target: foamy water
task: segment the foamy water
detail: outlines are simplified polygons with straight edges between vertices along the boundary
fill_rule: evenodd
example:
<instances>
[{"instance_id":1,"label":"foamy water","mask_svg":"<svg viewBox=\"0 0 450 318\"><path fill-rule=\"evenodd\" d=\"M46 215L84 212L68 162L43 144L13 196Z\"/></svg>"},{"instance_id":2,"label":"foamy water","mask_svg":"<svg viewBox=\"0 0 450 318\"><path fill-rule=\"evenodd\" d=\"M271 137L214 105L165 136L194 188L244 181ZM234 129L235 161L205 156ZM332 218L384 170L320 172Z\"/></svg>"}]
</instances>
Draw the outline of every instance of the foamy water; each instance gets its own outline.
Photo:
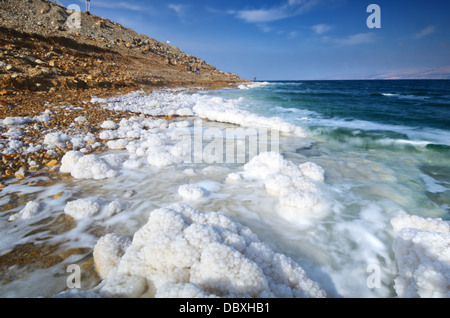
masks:
<instances>
[{"instance_id":1,"label":"foamy water","mask_svg":"<svg viewBox=\"0 0 450 318\"><path fill-rule=\"evenodd\" d=\"M368 139L365 135L360 139L347 137L352 143L345 144L298 122L291 115L295 110L274 116L273 108L254 110L261 103L239 93L271 88L269 82L240 89L198 93L159 91L147 96L137 92L108 100L92 99L108 108L154 115L181 115L175 121L157 120L135 117L116 124L104 123L103 138L108 139L109 152L98 155L85 155L77 151L70 152L63 159L61 175L41 176L36 185L15 184L3 189L0 199L3 206L14 203L15 208L0 213L0 256L17 246L32 242L57 247L53 254L63 255L61 262L47 268L16 265L9 269L8 282L0 286L1 296L51 297L67 291L68 266L75 263L81 267L81 290L83 296L174 297L248 297L368 297L425 296L448 297L449 249L450 236L445 207L429 199L427 189L440 193L446 193L446 184L421 173L420 167L424 154L403 152L394 159L391 149L380 151L364 150ZM69 229L53 230L67 214L75 221ZM91 258L92 254L99 277L94 274ZM403 164L392 165L396 159Z\"/></svg>"}]
</instances>

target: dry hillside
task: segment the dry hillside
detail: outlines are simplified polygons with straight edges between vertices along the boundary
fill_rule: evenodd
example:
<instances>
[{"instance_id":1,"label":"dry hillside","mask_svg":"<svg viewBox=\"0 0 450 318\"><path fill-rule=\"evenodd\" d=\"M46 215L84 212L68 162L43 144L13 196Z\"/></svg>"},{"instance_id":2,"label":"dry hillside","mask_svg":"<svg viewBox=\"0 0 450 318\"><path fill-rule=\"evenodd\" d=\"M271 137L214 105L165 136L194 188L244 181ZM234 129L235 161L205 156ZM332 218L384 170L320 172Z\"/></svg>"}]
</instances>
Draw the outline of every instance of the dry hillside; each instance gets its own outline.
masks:
<instances>
[{"instance_id":1,"label":"dry hillside","mask_svg":"<svg viewBox=\"0 0 450 318\"><path fill-rule=\"evenodd\" d=\"M210 89L235 86L245 81L237 76L224 73L213 66L198 58L184 53L177 48L138 33L112 21L84 12L71 12L64 7L47 0L0 0L0 120L9 117L31 117L38 116L48 109L52 110L52 120L42 125L26 125L26 134L14 138L25 145L42 143L43 134L52 131L73 129L74 119L79 116L86 116L88 124L76 128L82 131L96 133L99 129L98 124L107 119L119 120L129 114L112 112L90 102L92 96L106 97L137 90L148 91L165 87L202 88ZM27 163L31 160L38 162L40 167L61 158L62 152L55 159L43 151L33 154L31 158L19 153L9 154L4 152L11 141L9 127L0 125L0 151L3 155L0 164L0 179L16 176L24 177L16 171L30 171ZM72 19L74 13L79 15L80 28L73 27L77 21ZM72 109L68 112L66 107L58 107L65 104ZM199 69L198 74L189 70Z\"/></svg>"}]
</instances>

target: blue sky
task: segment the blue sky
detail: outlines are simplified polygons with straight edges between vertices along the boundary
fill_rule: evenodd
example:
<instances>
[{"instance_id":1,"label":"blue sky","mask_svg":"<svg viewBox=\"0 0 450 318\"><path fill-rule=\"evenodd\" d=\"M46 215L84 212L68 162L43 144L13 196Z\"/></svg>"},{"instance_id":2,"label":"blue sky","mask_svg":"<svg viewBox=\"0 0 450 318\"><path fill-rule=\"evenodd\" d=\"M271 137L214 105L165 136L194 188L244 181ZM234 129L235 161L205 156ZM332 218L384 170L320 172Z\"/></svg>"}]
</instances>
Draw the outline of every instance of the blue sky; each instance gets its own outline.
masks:
<instances>
[{"instance_id":1,"label":"blue sky","mask_svg":"<svg viewBox=\"0 0 450 318\"><path fill-rule=\"evenodd\" d=\"M417 78L450 77L450 1L440 0L281 0L268 1L264 0L154 0L150 1L132 0L91 0L91 12L96 15L113 20L142 34L178 47L185 52L198 57L226 72L232 72L244 78L266 80L349 79L374 78L398 78L413 77ZM368 28L366 21L370 14L366 10L369 4L377 4L380 8L381 28ZM78 4L84 9L84 0L59 1L66 6L73 3Z\"/></svg>"}]
</instances>

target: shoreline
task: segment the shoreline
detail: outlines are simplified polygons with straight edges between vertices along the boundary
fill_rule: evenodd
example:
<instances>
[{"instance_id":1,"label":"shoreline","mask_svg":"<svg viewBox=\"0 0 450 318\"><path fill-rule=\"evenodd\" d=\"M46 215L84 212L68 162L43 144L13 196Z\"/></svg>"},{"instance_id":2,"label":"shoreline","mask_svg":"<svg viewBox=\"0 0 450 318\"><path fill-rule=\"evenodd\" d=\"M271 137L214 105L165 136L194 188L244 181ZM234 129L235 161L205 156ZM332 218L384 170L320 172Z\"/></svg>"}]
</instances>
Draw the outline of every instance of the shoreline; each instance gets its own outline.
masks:
<instances>
[{"instance_id":1,"label":"shoreline","mask_svg":"<svg viewBox=\"0 0 450 318\"><path fill-rule=\"evenodd\" d=\"M31 94L36 95L35 91L18 97L13 107L11 101L8 106L0 105L0 125L5 118L35 118L50 110L50 120L44 123L39 123L34 120L24 124L0 126L1 138L5 139L9 129L19 128L28 131L20 136L19 140L26 144L32 144L43 148L37 152L23 154L16 152L8 154L3 154L0 163L0 189L5 187L8 183L22 180L29 175L53 170L60 165L60 161L67 151L73 150L73 146L69 144L63 147L56 147L51 155L44 147L44 137L46 133L72 130L72 134L76 133L95 134L95 141L103 144L97 149L88 148L86 154L107 151L106 140L101 140L98 136L102 129L100 125L106 120L111 120L117 123L122 119L134 116L145 116L144 114L125 111L117 111L108 109L98 104L90 103L93 97L109 99L135 92L143 92L146 96L156 91L173 90L181 90L190 92L228 88L236 88L237 85L213 85L209 87L175 87L155 88L140 90L135 87L116 89L87 89L82 91L66 92L65 96L70 98L65 98L60 94L55 93L50 95L40 94L31 98ZM29 159L36 161L35 167L29 168ZM87 121L79 122L75 121L81 117L85 117ZM155 119L168 116L154 116Z\"/></svg>"}]
</instances>

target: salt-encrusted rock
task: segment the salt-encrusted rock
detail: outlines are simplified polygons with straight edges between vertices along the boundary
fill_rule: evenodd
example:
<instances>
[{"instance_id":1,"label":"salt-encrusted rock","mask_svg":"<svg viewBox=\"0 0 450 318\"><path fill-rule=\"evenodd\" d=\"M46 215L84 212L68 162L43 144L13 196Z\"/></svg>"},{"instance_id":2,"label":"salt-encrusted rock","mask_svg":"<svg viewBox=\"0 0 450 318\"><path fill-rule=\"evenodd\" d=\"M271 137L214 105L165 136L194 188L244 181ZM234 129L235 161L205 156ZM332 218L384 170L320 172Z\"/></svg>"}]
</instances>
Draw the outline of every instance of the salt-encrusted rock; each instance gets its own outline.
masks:
<instances>
[{"instance_id":1,"label":"salt-encrusted rock","mask_svg":"<svg viewBox=\"0 0 450 318\"><path fill-rule=\"evenodd\" d=\"M106 131L102 131L99 135L99 138L105 140L110 140L118 138L118 132L114 130L104 130Z\"/></svg>"},{"instance_id":2,"label":"salt-encrusted rock","mask_svg":"<svg viewBox=\"0 0 450 318\"><path fill-rule=\"evenodd\" d=\"M126 205L117 200L110 202L106 208L106 216L109 217L113 216L121 212L126 209Z\"/></svg>"},{"instance_id":3,"label":"salt-encrusted rock","mask_svg":"<svg viewBox=\"0 0 450 318\"><path fill-rule=\"evenodd\" d=\"M63 148L67 147L66 146L66 141L70 141L71 137L66 134L61 132L57 132L53 133L50 133L44 136L44 142L43 142L47 149L53 149L58 147Z\"/></svg>"},{"instance_id":4,"label":"salt-encrusted rock","mask_svg":"<svg viewBox=\"0 0 450 318\"><path fill-rule=\"evenodd\" d=\"M143 292L140 278L144 278L155 290L156 297L175 297L181 295L203 297L325 297L325 293L316 282L310 280L303 269L291 259L284 255L275 252L267 245L259 241L257 237L251 230L220 213L213 212L203 213L184 204L175 204L168 207L152 211L147 223L134 234L131 244L125 237L109 234L99 240L94 252L94 259L97 269L104 280L101 284L107 286L109 291L118 290L121 296L137 297L136 291ZM135 281L129 294L124 293L123 279Z\"/></svg>"},{"instance_id":5,"label":"salt-encrusted rock","mask_svg":"<svg viewBox=\"0 0 450 318\"><path fill-rule=\"evenodd\" d=\"M76 199L78 200L68 202L64 208L64 212L72 217L76 220L80 220L91 217L97 214L100 209L100 205L96 202L90 199Z\"/></svg>"},{"instance_id":6,"label":"salt-encrusted rock","mask_svg":"<svg viewBox=\"0 0 450 318\"><path fill-rule=\"evenodd\" d=\"M113 178L117 175L122 163L122 161L118 155L106 155L102 157L95 155L84 155L78 151L69 151L62 157L60 171L64 173L70 173L75 179L100 179Z\"/></svg>"},{"instance_id":7,"label":"salt-encrusted rock","mask_svg":"<svg viewBox=\"0 0 450 318\"><path fill-rule=\"evenodd\" d=\"M116 234L107 234L99 239L96 244L94 248L93 254L95 261L96 268L101 278L107 278L110 271L116 271L121 258L131 243L131 240L128 236Z\"/></svg>"},{"instance_id":8,"label":"salt-encrusted rock","mask_svg":"<svg viewBox=\"0 0 450 318\"><path fill-rule=\"evenodd\" d=\"M178 194L179 194L181 198L190 201L194 201L199 199L207 195L207 193L204 189L193 184L184 184L186 185L181 185L178 190Z\"/></svg>"},{"instance_id":9,"label":"salt-encrusted rock","mask_svg":"<svg viewBox=\"0 0 450 318\"><path fill-rule=\"evenodd\" d=\"M118 128L120 126L114 122L110 120L107 120L103 122L100 126L100 127L104 129L108 129L113 130Z\"/></svg>"},{"instance_id":10,"label":"salt-encrusted rock","mask_svg":"<svg viewBox=\"0 0 450 318\"><path fill-rule=\"evenodd\" d=\"M29 219L37 213L40 207L40 204L34 201L29 201L26 205L21 211L11 216L10 215L9 221L14 221L20 218L21 219Z\"/></svg>"},{"instance_id":11,"label":"salt-encrusted rock","mask_svg":"<svg viewBox=\"0 0 450 318\"><path fill-rule=\"evenodd\" d=\"M324 172L323 168L312 162L307 162L296 166L293 162L286 160L279 154L275 152L264 152L251 159L248 163L244 165L244 169L250 176L259 178L263 181L267 192L278 196L281 208L289 208L289 220L295 220L295 211L302 212L308 212L312 215L320 216L324 211L325 205L322 200L319 185L324 182ZM283 215L288 216L288 214Z\"/></svg>"},{"instance_id":12,"label":"salt-encrusted rock","mask_svg":"<svg viewBox=\"0 0 450 318\"><path fill-rule=\"evenodd\" d=\"M424 218L413 215L409 215L402 211L400 214L391 220L395 236L393 247L397 264L398 275L394 282L394 287L398 297L414 298L418 297L427 298L450 298L450 223L441 219Z\"/></svg>"}]
</instances>

